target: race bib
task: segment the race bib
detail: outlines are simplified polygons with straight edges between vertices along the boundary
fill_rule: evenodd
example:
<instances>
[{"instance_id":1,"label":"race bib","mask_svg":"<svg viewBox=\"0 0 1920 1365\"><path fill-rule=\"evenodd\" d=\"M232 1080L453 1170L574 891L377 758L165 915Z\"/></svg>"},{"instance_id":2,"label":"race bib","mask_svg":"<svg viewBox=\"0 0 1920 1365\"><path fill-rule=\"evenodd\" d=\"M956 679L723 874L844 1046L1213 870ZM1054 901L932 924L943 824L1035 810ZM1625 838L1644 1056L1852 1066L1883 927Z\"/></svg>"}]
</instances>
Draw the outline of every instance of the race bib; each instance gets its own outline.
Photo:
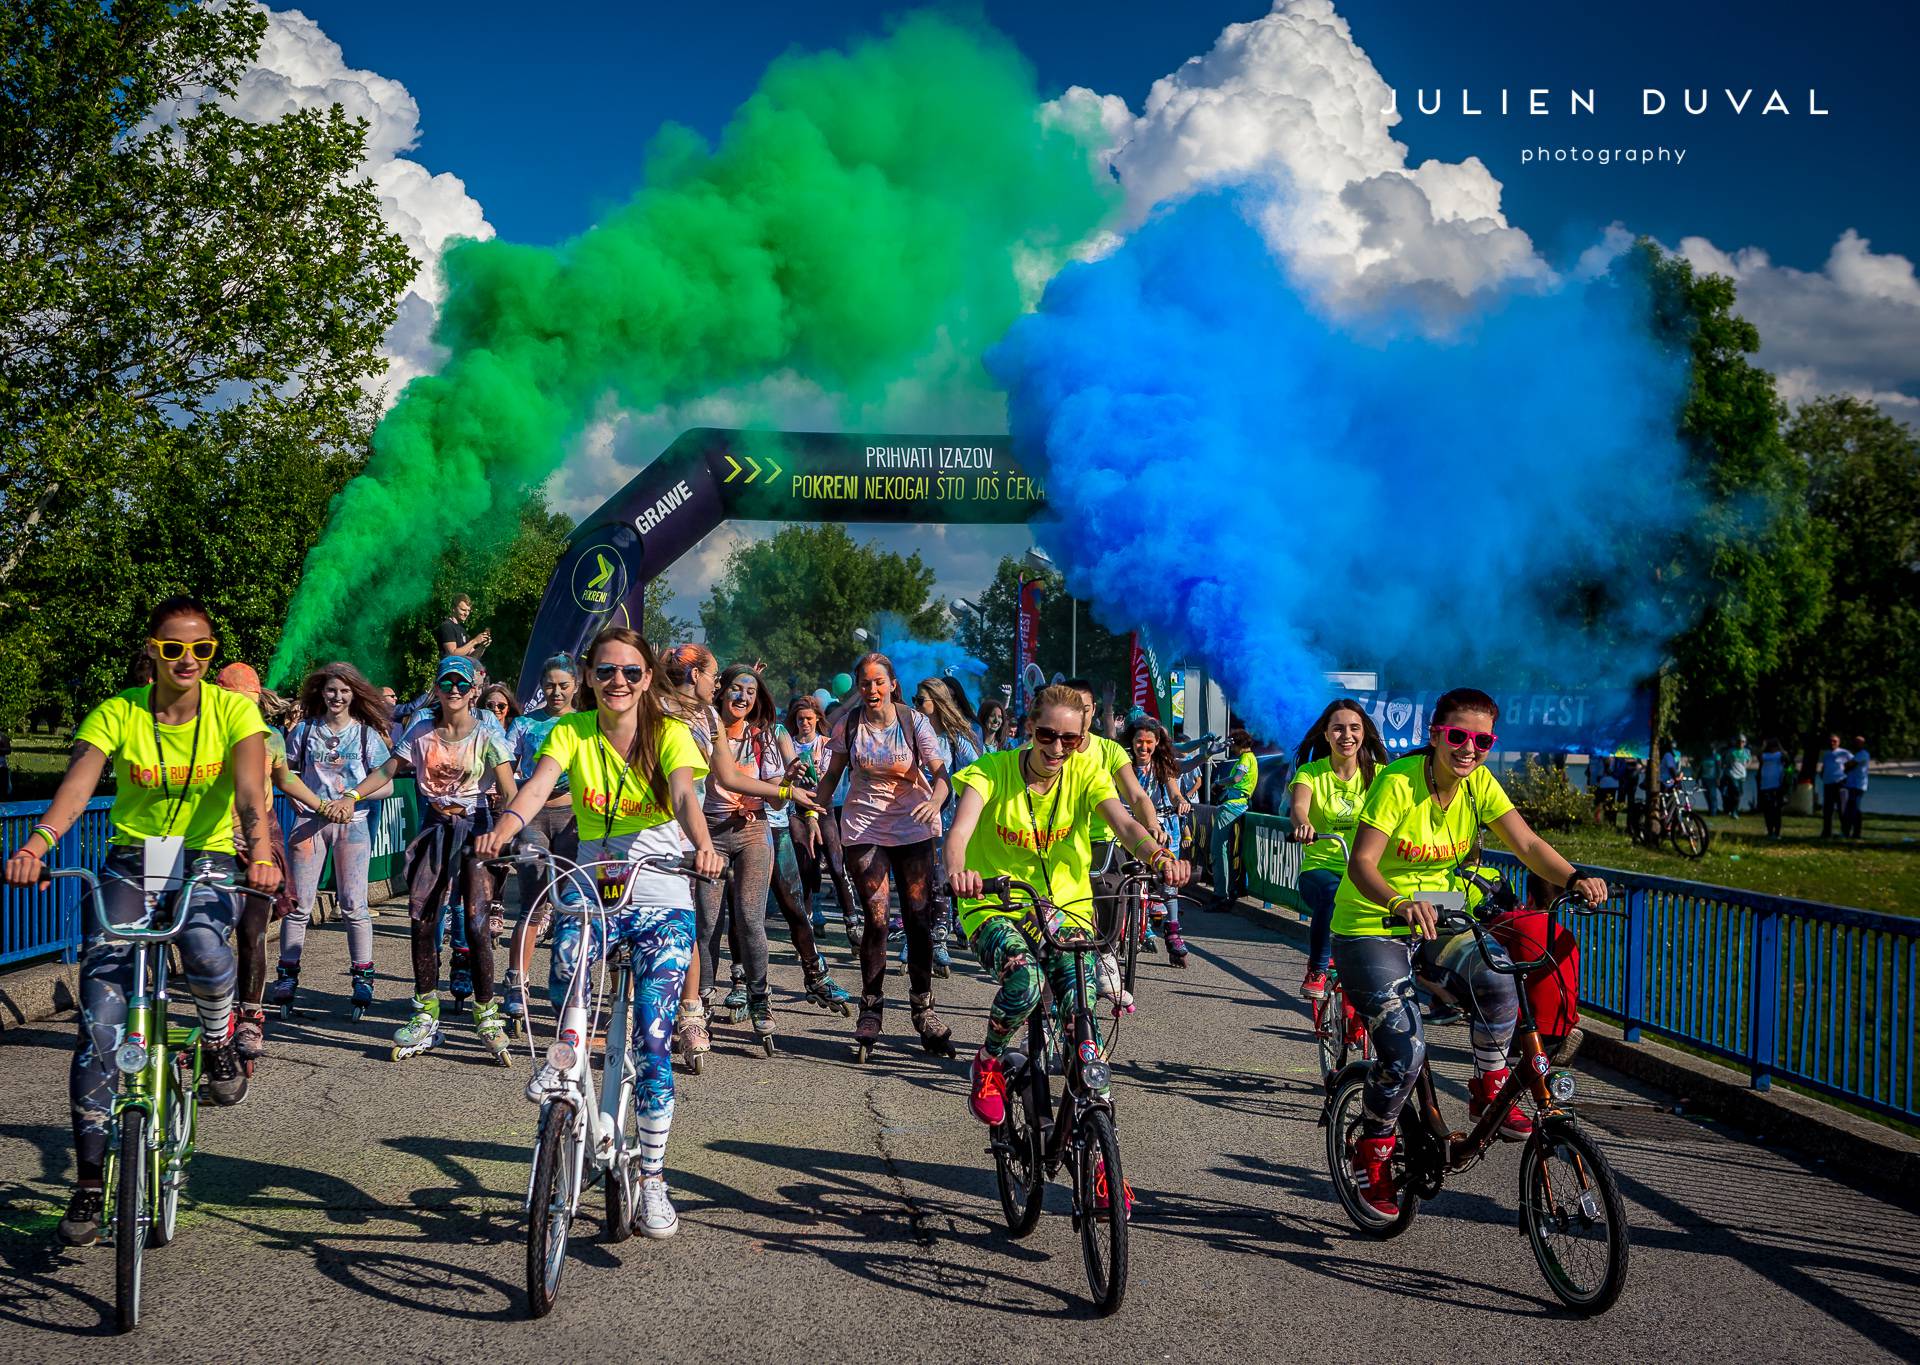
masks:
<instances>
[{"instance_id":1,"label":"race bib","mask_svg":"<svg viewBox=\"0 0 1920 1365\"><path fill-rule=\"evenodd\" d=\"M147 837L143 842L143 888L148 895L156 895L178 887L184 879L184 836Z\"/></svg>"}]
</instances>

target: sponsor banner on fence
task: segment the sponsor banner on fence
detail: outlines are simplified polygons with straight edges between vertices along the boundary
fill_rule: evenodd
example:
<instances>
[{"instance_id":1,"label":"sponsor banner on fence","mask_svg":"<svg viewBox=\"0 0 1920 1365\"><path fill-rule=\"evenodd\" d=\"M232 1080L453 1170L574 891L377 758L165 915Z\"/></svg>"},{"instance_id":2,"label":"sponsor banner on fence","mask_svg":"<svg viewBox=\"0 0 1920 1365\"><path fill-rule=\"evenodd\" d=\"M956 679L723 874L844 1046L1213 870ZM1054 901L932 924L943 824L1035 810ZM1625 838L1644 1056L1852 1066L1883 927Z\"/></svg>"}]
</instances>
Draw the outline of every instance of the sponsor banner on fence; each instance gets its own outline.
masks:
<instances>
[{"instance_id":1,"label":"sponsor banner on fence","mask_svg":"<svg viewBox=\"0 0 1920 1365\"><path fill-rule=\"evenodd\" d=\"M1250 813L1242 818L1247 831L1240 842L1248 893L1264 901L1297 909L1304 908L1297 892L1303 846L1287 840L1291 822L1272 816Z\"/></svg>"}]
</instances>

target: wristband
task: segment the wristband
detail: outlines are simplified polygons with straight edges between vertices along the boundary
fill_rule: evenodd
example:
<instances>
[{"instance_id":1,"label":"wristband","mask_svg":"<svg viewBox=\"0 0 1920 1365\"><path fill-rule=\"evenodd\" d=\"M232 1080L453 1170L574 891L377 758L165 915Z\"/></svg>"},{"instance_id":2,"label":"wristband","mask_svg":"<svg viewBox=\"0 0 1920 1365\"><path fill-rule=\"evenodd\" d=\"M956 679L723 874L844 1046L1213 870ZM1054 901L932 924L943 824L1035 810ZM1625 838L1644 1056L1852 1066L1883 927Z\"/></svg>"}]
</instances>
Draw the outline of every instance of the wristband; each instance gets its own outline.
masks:
<instances>
[{"instance_id":1,"label":"wristband","mask_svg":"<svg viewBox=\"0 0 1920 1365\"><path fill-rule=\"evenodd\" d=\"M254 866L275 866L274 860L270 858L264 859L253 859L251 865Z\"/></svg>"},{"instance_id":2,"label":"wristband","mask_svg":"<svg viewBox=\"0 0 1920 1365\"><path fill-rule=\"evenodd\" d=\"M344 793L342 798L356 803L360 800L360 795L357 789L350 789Z\"/></svg>"},{"instance_id":3,"label":"wristband","mask_svg":"<svg viewBox=\"0 0 1920 1365\"><path fill-rule=\"evenodd\" d=\"M780 800L787 800L791 799L792 789L790 785L786 784L781 784L777 789L777 795Z\"/></svg>"},{"instance_id":4,"label":"wristband","mask_svg":"<svg viewBox=\"0 0 1920 1365\"><path fill-rule=\"evenodd\" d=\"M524 817L520 816L518 812L510 808L503 813L503 817L506 815L511 815L521 820L523 830L527 823Z\"/></svg>"},{"instance_id":5,"label":"wristband","mask_svg":"<svg viewBox=\"0 0 1920 1365\"><path fill-rule=\"evenodd\" d=\"M1386 909L1390 915L1397 914L1401 907L1412 903L1411 898L1403 895L1394 895L1387 904Z\"/></svg>"},{"instance_id":6,"label":"wristband","mask_svg":"<svg viewBox=\"0 0 1920 1365\"><path fill-rule=\"evenodd\" d=\"M34 834L40 834L45 838L47 845L47 851L51 851L58 845L59 836L49 824L41 823L35 825L30 832L29 839Z\"/></svg>"}]
</instances>

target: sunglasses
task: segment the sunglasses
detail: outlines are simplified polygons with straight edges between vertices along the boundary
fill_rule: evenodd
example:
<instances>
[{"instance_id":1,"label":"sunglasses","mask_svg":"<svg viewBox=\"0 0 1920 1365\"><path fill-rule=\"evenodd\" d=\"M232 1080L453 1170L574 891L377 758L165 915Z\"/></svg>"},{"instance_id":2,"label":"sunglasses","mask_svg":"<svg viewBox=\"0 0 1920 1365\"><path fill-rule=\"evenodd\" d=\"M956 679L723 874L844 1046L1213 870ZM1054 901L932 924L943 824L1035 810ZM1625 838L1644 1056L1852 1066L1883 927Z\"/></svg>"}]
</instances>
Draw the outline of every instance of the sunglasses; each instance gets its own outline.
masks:
<instances>
[{"instance_id":1,"label":"sunglasses","mask_svg":"<svg viewBox=\"0 0 1920 1365\"><path fill-rule=\"evenodd\" d=\"M437 680L437 689L443 693L464 695L472 691L475 685L473 681L465 678L450 675Z\"/></svg>"},{"instance_id":2,"label":"sunglasses","mask_svg":"<svg viewBox=\"0 0 1920 1365\"><path fill-rule=\"evenodd\" d=\"M612 681L617 674L622 675L631 686L638 687L648 671L644 665L629 665L597 664L592 671L597 682L604 684Z\"/></svg>"},{"instance_id":3,"label":"sunglasses","mask_svg":"<svg viewBox=\"0 0 1920 1365\"><path fill-rule=\"evenodd\" d=\"M1033 731L1033 740L1036 747L1060 745L1069 751L1078 751L1084 744L1087 737L1084 733L1065 733L1043 726L1036 726Z\"/></svg>"},{"instance_id":4,"label":"sunglasses","mask_svg":"<svg viewBox=\"0 0 1920 1365\"><path fill-rule=\"evenodd\" d=\"M1495 732L1472 731L1456 726L1436 726L1433 733L1442 738L1447 745L1454 748L1464 747L1470 739L1476 751L1483 753L1490 751L1497 739Z\"/></svg>"},{"instance_id":5,"label":"sunglasses","mask_svg":"<svg viewBox=\"0 0 1920 1365\"><path fill-rule=\"evenodd\" d=\"M217 649L218 641L212 638L190 642L170 639L150 638L149 642L155 646L161 659L167 662L177 662L189 652L196 661L206 662L212 658Z\"/></svg>"},{"instance_id":6,"label":"sunglasses","mask_svg":"<svg viewBox=\"0 0 1920 1365\"><path fill-rule=\"evenodd\" d=\"M489 709L504 713L510 709L509 704L504 698L496 698L487 704Z\"/></svg>"}]
</instances>

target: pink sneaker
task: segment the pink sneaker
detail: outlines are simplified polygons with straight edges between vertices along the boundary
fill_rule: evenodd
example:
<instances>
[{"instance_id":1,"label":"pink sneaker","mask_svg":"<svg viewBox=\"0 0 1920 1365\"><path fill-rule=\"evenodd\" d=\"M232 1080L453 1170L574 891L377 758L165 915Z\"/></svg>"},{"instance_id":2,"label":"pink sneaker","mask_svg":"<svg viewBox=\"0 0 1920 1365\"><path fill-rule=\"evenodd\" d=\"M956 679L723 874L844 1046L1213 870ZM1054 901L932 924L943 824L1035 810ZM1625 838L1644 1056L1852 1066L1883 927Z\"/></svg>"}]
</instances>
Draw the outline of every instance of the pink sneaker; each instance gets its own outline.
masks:
<instances>
[{"instance_id":1,"label":"pink sneaker","mask_svg":"<svg viewBox=\"0 0 1920 1365\"><path fill-rule=\"evenodd\" d=\"M1306 998L1317 1001L1325 999L1328 993L1328 974L1323 970L1310 970L1304 977L1301 988L1303 994Z\"/></svg>"},{"instance_id":2,"label":"pink sneaker","mask_svg":"<svg viewBox=\"0 0 1920 1365\"><path fill-rule=\"evenodd\" d=\"M998 1126L1006 1120L1006 1079L999 1059L988 1055L984 1049L977 1053L972 1065L972 1085L969 1102L970 1109L976 1118L990 1126Z\"/></svg>"}]
</instances>

